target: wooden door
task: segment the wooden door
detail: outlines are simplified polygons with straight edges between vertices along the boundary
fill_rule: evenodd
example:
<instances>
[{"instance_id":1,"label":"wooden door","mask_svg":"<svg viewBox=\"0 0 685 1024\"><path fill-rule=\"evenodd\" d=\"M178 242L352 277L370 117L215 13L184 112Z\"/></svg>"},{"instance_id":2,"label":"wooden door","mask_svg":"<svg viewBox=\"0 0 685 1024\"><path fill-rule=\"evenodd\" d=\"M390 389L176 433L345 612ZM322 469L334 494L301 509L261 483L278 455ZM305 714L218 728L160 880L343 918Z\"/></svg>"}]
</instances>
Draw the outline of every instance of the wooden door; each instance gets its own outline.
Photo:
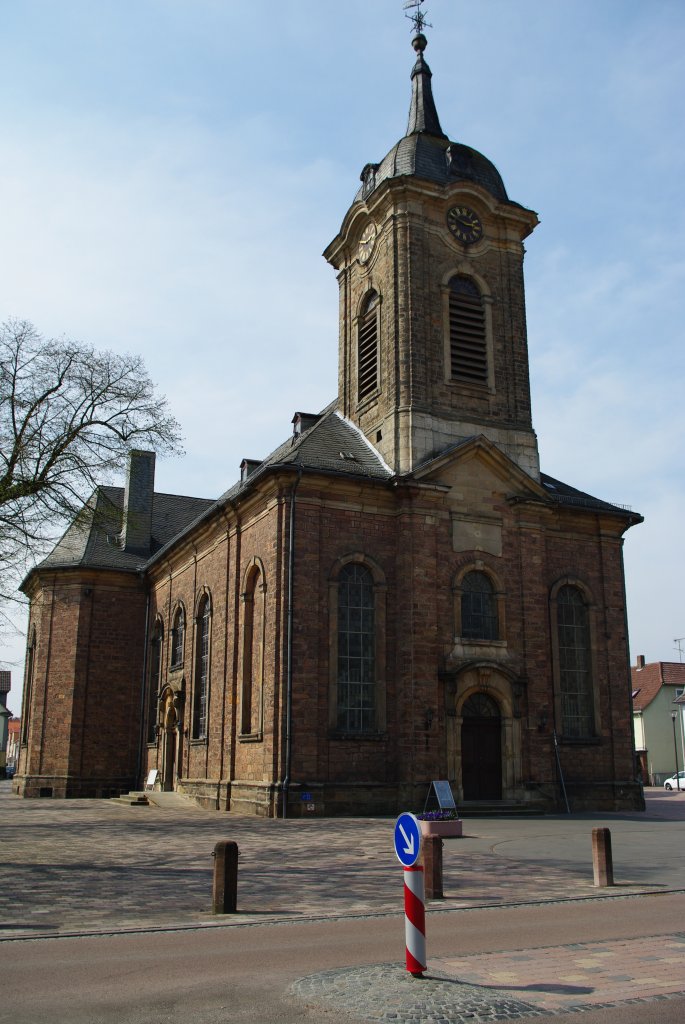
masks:
<instances>
[{"instance_id":1,"label":"wooden door","mask_svg":"<svg viewBox=\"0 0 685 1024\"><path fill-rule=\"evenodd\" d=\"M462 709L463 720L461 737L462 755L462 783L464 800L501 800L502 794L501 717L496 702L486 694L478 693L468 698Z\"/></svg>"}]
</instances>

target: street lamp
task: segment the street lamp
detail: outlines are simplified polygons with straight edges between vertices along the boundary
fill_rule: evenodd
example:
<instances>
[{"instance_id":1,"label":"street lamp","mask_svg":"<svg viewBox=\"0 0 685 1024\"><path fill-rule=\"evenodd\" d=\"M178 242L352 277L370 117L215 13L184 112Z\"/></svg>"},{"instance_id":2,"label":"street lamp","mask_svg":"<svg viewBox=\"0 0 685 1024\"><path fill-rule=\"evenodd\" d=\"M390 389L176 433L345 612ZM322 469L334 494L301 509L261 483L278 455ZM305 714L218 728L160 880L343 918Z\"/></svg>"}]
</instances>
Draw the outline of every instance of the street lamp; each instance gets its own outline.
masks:
<instances>
[{"instance_id":1,"label":"street lamp","mask_svg":"<svg viewBox=\"0 0 685 1024\"><path fill-rule=\"evenodd\" d=\"M677 746L676 733L676 720L678 715L678 711L672 711L671 714L673 730L674 750L676 770L675 773L678 792L680 790L680 780L678 776L679 770Z\"/></svg>"}]
</instances>

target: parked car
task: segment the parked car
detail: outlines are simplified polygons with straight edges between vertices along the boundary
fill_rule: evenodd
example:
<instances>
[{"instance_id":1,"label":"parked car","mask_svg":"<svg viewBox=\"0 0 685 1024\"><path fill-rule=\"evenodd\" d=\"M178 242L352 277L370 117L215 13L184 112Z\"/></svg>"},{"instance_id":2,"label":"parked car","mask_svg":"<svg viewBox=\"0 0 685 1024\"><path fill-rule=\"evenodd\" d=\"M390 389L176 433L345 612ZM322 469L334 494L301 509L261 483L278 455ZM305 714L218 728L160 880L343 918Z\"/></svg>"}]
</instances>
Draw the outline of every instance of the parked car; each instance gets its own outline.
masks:
<instances>
[{"instance_id":1,"label":"parked car","mask_svg":"<svg viewBox=\"0 0 685 1024\"><path fill-rule=\"evenodd\" d=\"M664 788L667 790L673 790L675 789L685 791L685 771L680 771L664 781Z\"/></svg>"}]
</instances>

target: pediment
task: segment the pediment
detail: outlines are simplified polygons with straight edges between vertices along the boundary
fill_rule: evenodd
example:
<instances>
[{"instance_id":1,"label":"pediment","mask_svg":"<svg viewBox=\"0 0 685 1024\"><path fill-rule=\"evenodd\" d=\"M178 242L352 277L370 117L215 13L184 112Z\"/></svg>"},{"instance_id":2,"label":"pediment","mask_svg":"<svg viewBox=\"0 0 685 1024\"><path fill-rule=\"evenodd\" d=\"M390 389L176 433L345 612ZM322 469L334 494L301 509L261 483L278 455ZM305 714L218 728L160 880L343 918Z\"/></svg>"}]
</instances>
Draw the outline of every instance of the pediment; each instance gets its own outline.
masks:
<instances>
[{"instance_id":1,"label":"pediment","mask_svg":"<svg viewBox=\"0 0 685 1024\"><path fill-rule=\"evenodd\" d=\"M500 558L503 550L504 505L514 498L548 502L549 498L541 485L526 473L491 441L481 434L449 449L414 473L414 478L423 483L438 486L445 491L444 501L450 513L453 550L460 552L482 552Z\"/></svg>"},{"instance_id":2,"label":"pediment","mask_svg":"<svg viewBox=\"0 0 685 1024\"><path fill-rule=\"evenodd\" d=\"M413 475L417 481L435 483L460 491L466 486L470 492L481 490L490 493L496 492L503 497L514 497L548 501L549 497L542 485L521 469L519 465L484 435L478 435L460 443L444 452L416 470Z\"/></svg>"}]
</instances>

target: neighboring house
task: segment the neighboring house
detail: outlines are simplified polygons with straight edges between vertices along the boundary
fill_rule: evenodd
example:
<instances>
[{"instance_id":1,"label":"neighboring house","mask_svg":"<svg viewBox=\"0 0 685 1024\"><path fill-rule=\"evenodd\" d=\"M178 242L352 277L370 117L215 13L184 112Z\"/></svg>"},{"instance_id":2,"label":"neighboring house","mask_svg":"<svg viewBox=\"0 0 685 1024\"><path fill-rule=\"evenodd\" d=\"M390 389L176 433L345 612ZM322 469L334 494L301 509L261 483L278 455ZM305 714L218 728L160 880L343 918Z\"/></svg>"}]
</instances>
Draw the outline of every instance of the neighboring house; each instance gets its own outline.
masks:
<instances>
[{"instance_id":1,"label":"neighboring house","mask_svg":"<svg viewBox=\"0 0 685 1024\"><path fill-rule=\"evenodd\" d=\"M265 459L243 459L239 480L214 502L154 491L154 453L133 453L126 488L102 487L93 498L94 520L82 515L23 583L30 610L17 792L25 796L105 796L140 785L153 770L164 789L186 792L207 806L263 815L391 813L423 805L431 780L448 779L460 803L525 804L552 810L564 807L558 765L573 809L643 808L643 792L635 779L623 571L623 536L642 516L571 487L541 471L532 419L523 269L524 241L538 225L537 214L509 198L500 174L487 157L443 133L433 98L423 35L416 36L408 130L379 163L367 163L338 233L323 253L339 281L338 394L317 414L295 412L289 437ZM216 430L231 430L230 409L216 418ZM307 284L302 280L302 315L306 315Z\"/></svg>"},{"instance_id":2,"label":"neighboring house","mask_svg":"<svg viewBox=\"0 0 685 1024\"><path fill-rule=\"evenodd\" d=\"M637 764L645 785L659 786L676 771L676 760L678 769L682 770L685 766L683 758L685 731L685 707L682 701L676 702L685 692L685 663L659 662L646 664L644 656L638 656L636 666L631 669L633 693L633 721Z\"/></svg>"},{"instance_id":3,"label":"neighboring house","mask_svg":"<svg viewBox=\"0 0 685 1024\"><path fill-rule=\"evenodd\" d=\"M8 722L8 736L6 756L6 761L8 765L17 765L19 756L19 743L21 719L17 717L11 717Z\"/></svg>"}]
</instances>

